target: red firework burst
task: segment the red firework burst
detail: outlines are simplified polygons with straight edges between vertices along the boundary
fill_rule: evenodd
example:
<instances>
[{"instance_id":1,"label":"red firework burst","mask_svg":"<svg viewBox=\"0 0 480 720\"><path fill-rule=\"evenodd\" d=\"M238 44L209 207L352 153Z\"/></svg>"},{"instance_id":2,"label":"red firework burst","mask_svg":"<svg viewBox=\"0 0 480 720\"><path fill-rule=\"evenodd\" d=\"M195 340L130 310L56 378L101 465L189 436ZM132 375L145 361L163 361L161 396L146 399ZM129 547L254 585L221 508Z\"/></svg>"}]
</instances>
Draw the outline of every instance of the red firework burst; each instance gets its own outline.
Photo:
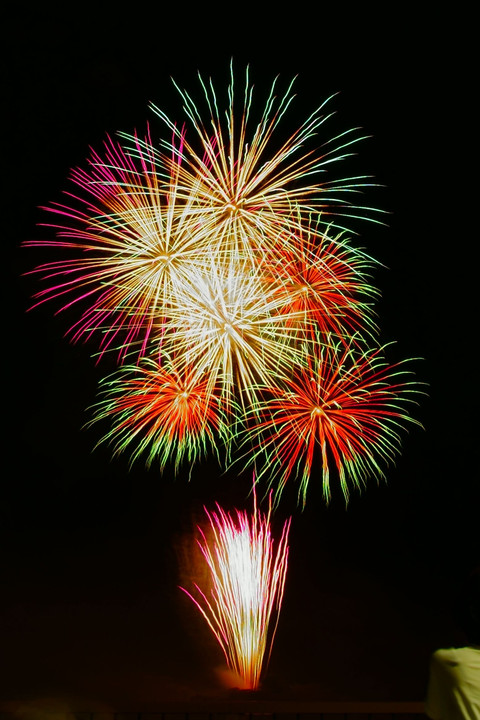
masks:
<instances>
[{"instance_id":1,"label":"red firework burst","mask_svg":"<svg viewBox=\"0 0 480 720\"><path fill-rule=\"evenodd\" d=\"M350 247L343 233L331 239L319 225L318 219L302 223L298 215L295 244L283 242L283 235L278 237L276 254L267 254L262 261L266 285L270 282L272 291L282 296L284 303L282 310L285 314L285 324L289 326L302 324L308 334L332 335L349 341L356 332L363 331L374 335L379 331L373 320L373 300L379 293L367 280L375 262L358 249Z\"/></svg>"},{"instance_id":2,"label":"red firework burst","mask_svg":"<svg viewBox=\"0 0 480 720\"><path fill-rule=\"evenodd\" d=\"M150 359L142 359L139 365L121 367L115 374L103 381L103 399L94 407L95 415L89 424L107 418L111 424L111 429L100 441L110 444L117 455L133 448L131 459L132 464L140 455L147 455L146 465L150 466L154 460L159 460L162 468L168 463L173 463L176 472L184 460L191 463L206 454L209 449L216 450L218 441L227 439L225 418L220 405L212 390L208 374L199 375L193 368L183 368L179 371L171 359L163 356L161 365Z\"/></svg>"},{"instance_id":3,"label":"red firework burst","mask_svg":"<svg viewBox=\"0 0 480 720\"><path fill-rule=\"evenodd\" d=\"M245 434L245 441L254 450L242 456L247 465L256 464L257 479L266 477L276 485L276 497L278 501L289 477L295 477L300 479L299 496L305 506L308 485L314 469L316 457L319 453L324 498L330 500L330 470L333 460L346 501L349 494L349 481L356 487L361 487L370 475L385 476L380 463L390 464L400 449L401 439L399 432L405 421L420 425L407 411L407 404L415 401L411 395L420 393L418 382L407 379L411 374L403 362L389 365L384 358L383 348L361 352L354 342L348 348L342 343L317 343L308 357L306 367L298 368L294 377L287 380L282 388L267 388L265 400L248 414L250 425Z\"/></svg>"}]
</instances>

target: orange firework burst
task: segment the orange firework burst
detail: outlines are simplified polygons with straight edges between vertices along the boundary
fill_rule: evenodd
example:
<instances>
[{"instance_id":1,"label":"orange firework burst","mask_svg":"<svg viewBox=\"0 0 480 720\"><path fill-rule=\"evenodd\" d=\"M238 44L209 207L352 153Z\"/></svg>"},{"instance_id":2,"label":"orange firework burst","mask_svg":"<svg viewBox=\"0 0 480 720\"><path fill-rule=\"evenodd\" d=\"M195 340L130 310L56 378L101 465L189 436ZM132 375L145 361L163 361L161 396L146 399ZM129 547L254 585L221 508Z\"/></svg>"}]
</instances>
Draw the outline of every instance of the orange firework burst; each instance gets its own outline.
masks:
<instances>
[{"instance_id":1,"label":"orange firework burst","mask_svg":"<svg viewBox=\"0 0 480 720\"><path fill-rule=\"evenodd\" d=\"M247 512L236 511L230 515L217 505L217 513L205 510L210 524L211 540L200 527L201 539L198 544L209 571L211 586L209 590L203 590L195 583L195 594L181 588L193 601L212 631L225 656L228 667L237 675L243 688L256 690L259 686L262 674L268 664L279 617L284 591L288 560L288 538L291 518L285 522L275 551L271 528L271 501L266 513L259 512L254 493L254 511L251 519Z\"/></svg>"},{"instance_id":2,"label":"orange firework burst","mask_svg":"<svg viewBox=\"0 0 480 720\"><path fill-rule=\"evenodd\" d=\"M132 463L141 455L147 455L147 467L155 460L159 460L161 467L172 462L176 471L185 459L191 463L206 454L209 448L216 450L219 440L226 442L226 421L219 402L209 386L209 376L200 374L192 368L179 370L171 358L164 356L161 365L151 359L142 359L139 365L123 366L112 376L103 381L104 399L95 406L95 414L92 422L104 419L110 420L113 428L100 440L113 446L115 455L134 448L131 454Z\"/></svg>"},{"instance_id":3,"label":"orange firework burst","mask_svg":"<svg viewBox=\"0 0 480 720\"><path fill-rule=\"evenodd\" d=\"M265 282L270 283L269 292L274 295L279 294L279 302L286 326L291 330L293 326L302 327L304 332L317 332L323 336L334 335L349 341L353 334L361 330L368 331L373 337L379 331L372 319L373 311L373 300L379 293L367 280L375 262L357 249L352 248L341 233L331 238L316 218L302 221L298 216L298 227L294 246L284 243L282 233L277 240L277 252L262 263Z\"/></svg>"}]
</instances>

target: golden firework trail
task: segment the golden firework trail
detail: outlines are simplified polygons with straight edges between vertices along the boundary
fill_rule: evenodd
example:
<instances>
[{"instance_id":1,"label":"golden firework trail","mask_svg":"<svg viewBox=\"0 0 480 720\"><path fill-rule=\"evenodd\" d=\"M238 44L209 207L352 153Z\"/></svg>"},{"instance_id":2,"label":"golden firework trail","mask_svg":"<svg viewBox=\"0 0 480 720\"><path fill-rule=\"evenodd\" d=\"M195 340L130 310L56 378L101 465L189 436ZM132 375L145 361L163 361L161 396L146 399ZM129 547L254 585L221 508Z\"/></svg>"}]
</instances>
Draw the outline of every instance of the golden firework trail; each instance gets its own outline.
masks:
<instances>
[{"instance_id":1,"label":"golden firework trail","mask_svg":"<svg viewBox=\"0 0 480 720\"><path fill-rule=\"evenodd\" d=\"M245 511L226 512L217 503L215 511L205 511L210 524L209 534L198 527L201 536L198 545L209 572L210 588L201 589L196 583L192 592L181 588L195 604L214 635L224 654L228 668L236 674L243 689L257 690L270 658L273 641L276 633L283 598L288 561L288 540L291 518L285 522L276 545L272 534L271 521L272 506L270 499L267 513L262 513L258 508L254 492L254 510L251 516Z\"/></svg>"}]
</instances>

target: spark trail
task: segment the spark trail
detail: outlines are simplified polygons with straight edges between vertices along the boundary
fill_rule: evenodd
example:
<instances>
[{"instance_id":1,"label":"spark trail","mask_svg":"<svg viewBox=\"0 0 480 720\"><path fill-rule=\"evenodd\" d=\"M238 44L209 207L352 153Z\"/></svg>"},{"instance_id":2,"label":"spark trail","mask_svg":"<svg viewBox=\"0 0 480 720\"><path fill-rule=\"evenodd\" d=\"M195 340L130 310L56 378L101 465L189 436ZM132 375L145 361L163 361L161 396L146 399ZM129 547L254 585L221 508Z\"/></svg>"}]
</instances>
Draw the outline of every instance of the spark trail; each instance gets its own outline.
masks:
<instances>
[{"instance_id":1,"label":"spark trail","mask_svg":"<svg viewBox=\"0 0 480 720\"><path fill-rule=\"evenodd\" d=\"M210 526L210 533L198 528L201 538L197 543L208 569L211 583L209 589L202 589L196 583L192 592L181 588L195 604L214 635L224 654L228 668L236 674L243 689L259 689L263 673L268 665L281 609L288 563L288 539L291 519L286 520L275 548L271 525L271 497L266 514L259 510L254 493L254 510L251 516L245 511L226 512L217 503L215 511L205 510Z\"/></svg>"}]
</instances>

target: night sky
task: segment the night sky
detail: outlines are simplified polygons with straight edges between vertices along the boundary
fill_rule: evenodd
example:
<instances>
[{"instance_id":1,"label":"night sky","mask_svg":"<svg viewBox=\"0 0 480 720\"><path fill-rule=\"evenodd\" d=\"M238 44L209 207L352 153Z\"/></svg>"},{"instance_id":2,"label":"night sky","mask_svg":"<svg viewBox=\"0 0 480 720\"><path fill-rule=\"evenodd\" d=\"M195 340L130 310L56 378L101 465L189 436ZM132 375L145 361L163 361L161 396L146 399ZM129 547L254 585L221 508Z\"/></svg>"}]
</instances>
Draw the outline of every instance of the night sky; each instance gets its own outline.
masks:
<instances>
[{"instance_id":1,"label":"night sky","mask_svg":"<svg viewBox=\"0 0 480 720\"><path fill-rule=\"evenodd\" d=\"M472 73L463 27L469 19L366 16L274 9L266 20L244 8L227 16L209 9L190 17L186 6L149 10L148 4L119 15L57 14L44 7L25 16L19 9L6 24L4 50L5 103L3 237L7 253L3 324L4 451L0 498L0 702L49 697L63 699L82 709L161 709L162 700L225 695L219 672L224 659L197 611L177 586L188 581L185 562L203 507L250 508L250 478L224 474L209 460L178 476L139 464L130 470L127 457L112 460L107 447L93 451L98 429L82 429L106 368L95 365L93 345L71 345L64 335L75 316L55 313L54 303L26 312L38 281L23 275L44 259L40 250L20 249L22 241L48 235L41 206L61 198L71 166L83 165L91 146L99 150L107 132L140 130L157 121L147 105L152 101L174 116L182 109L170 79L197 93L197 69L218 87L227 82L230 57L241 74L248 62L254 84L266 89L277 74L286 81L297 75L297 99L288 117L293 129L330 94L339 93L330 106L337 113L324 130L332 134L359 125L370 138L358 145L357 167L383 185L366 193L365 202L388 211L387 226L358 223L359 244L381 263L373 282L383 295L376 308L383 341L394 341L393 359L415 357L416 378L428 384L428 394L414 412L426 430L411 426L396 465L388 470L388 482L370 482L362 493L353 493L347 509L338 488L327 508L313 476L305 510L296 505L296 488L289 487L275 516L275 525L291 514L290 563L281 618L270 664L261 692L270 697L340 700L423 700L430 652L437 647L464 641L453 614L459 588L468 570L480 561L478 522L480 493L476 465L477 319L470 292L477 226L469 227L468 175L464 168L472 142L470 100Z\"/></svg>"}]
</instances>

